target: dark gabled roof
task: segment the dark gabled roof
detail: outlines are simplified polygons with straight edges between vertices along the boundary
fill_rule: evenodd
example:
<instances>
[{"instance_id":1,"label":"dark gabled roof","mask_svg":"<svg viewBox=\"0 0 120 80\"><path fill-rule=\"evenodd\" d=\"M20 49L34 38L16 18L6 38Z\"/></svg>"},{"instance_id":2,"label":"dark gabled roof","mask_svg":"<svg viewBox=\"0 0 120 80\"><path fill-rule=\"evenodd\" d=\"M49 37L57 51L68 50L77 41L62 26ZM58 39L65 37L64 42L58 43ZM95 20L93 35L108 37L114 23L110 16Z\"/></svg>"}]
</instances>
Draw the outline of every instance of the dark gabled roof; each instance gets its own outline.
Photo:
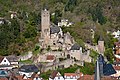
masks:
<instances>
[{"instance_id":1,"label":"dark gabled roof","mask_svg":"<svg viewBox=\"0 0 120 80\"><path fill-rule=\"evenodd\" d=\"M4 58L3 56L0 56L0 61L1 63Z\"/></svg>"},{"instance_id":2,"label":"dark gabled roof","mask_svg":"<svg viewBox=\"0 0 120 80\"><path fill-rule=\"evenodd\" d=\"M104 62L104 58L100 53L98 59L99 64L102 63L102 64L106 64L105 60Z\"/></svg>"},{"instance_id":3,"label":"dark gabled roof","mask_svg":"<svg viewBox=\"0 0 120 80\"><path fill-rule=\"evenodd\" d=\"M104 41L103 37L100 35L99 40L100 41Z\"/></svg>"},{"instance_id":4,"label":"dark gabled roof","mask_svg":"<svg viewBox=\"0 0 120 80\"><path fill-rule=\"evenodd\" d=\"M116 73L116 72L112 65L110 64L106 64L105 66L104 64L103 71L104 76L109 76Z\"/></svg>"},{"instance_id":5,"label":"dark gabled roof","mask_svg":"<svg viewBox=\"0 0 120 80\"><path fill-rule=\"evenodd\" d=\"M0 77L3 77L8 76L8 72L5 70L0 70Z\"/></svg>"},{"instance_id":6,"label":"dark gabled roof","mask_svg":"<svg viewBox=\"0 0 120 80\"><path fill-rule=\"evenodd\" d=\"M56 70L52 72L50 76L51 79L54 79L56 76L58 72L58 70L57 72Z\"/></svg>"},{"instance_id":7,"label":"dark gabled roof","mask_svg":"<svg viewBox=\"0 0 120 80\"><path fill-rule=\"evenodd\" d=\"M60 27L56 26L52 27L50 27L50 34L59 33L60 31Z\"/></svg>"},{"instance_id":8,"label":"dark gabled roof","mask_svg":"<svg viewBox=\"0 0 120 80\"><path fill-rule=\"evenodd\" d=\"M116 73L116 72L112 65L111 64L107 64L104 60L104 57L100 54L98 58L98 63L100 64L98 64L100 72L98 73L102 76L109 76ZM96 67L95 74L97 74L98 75L96 71L97 71L97 65L96 63Z\"/></svg>"},{"instance_id":9,"label":"dark gabled roof","mask_svg":"<svg viewBox=\"0 0 120 80\"><path fill-rule=\"evenodd\" d=\"M70 51L71 50L79 50L80 49L80 45L76 43L71 47Z\"/></svg>"},{"instance_id":10,"label":"dark gabled roof","mask_svg":"<svg viewBox=\"0 0 120 80\"><path fill-rule=\"evenodd\" d=\"M47 55L46 60L54 60L55 58L55 56L53 55Z\"/></svg>"},{"instance_id":11,"label":"dark gabled roof","mask_svg":"<svg viewBox=\"0 0 120 80\"><path fill-rule=\"evenodd\" d=\"M17 56L13 55L9 55L11 56L7 56L5 57L9 60L7 61L13 62L14 61L18 61L18 60Z\"/></svg>"},{"instance_id":12,"label":"dark gabled roof","mask_svg":"<svg viewBox=\"0 0 120 80\"><path fill-rule=\"evenodd\" d=\"M25 72L29 72L27 73L32 72L38 72L40 70L34 65L24 65L20 67L19 70L20 71Z\"/></svg>"}]
</instances>

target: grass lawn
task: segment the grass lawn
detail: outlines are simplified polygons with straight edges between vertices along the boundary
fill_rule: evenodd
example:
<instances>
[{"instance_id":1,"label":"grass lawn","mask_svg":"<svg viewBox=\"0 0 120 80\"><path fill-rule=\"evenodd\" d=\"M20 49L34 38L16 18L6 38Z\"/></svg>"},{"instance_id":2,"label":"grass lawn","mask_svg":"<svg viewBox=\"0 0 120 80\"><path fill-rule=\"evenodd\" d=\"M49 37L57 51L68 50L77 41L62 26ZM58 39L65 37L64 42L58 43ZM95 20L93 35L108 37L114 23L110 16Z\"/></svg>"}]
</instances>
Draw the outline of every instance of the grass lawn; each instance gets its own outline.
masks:
<instances>
[{"instance_id":1,"label":"grass lawn","mask_svg":"<svg viewBox=\"0 0 120 80\"><path fill-rule=\"evenodd\" d=\"M33 62L34 61L27 59L29 60L24 60L18 62L25 64L32 64Z\"/></svg>"}]
</instances>

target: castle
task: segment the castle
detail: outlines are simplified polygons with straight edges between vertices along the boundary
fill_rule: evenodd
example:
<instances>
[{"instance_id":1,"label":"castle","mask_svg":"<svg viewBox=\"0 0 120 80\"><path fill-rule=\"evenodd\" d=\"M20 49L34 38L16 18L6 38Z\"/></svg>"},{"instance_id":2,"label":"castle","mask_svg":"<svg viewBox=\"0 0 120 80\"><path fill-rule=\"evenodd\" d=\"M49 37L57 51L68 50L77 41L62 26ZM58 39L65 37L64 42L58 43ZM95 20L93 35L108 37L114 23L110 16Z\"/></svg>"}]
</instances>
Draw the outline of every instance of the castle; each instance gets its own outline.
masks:
<instances>
[{"instance_id":1,"label":"castle","mask_svg":"<svg viewBox=\"0 0 120 80\"><path fill-rule=\"evenodd\" d=\"M90 55L89 51L88 54L84 55L86 54L83 54L82 49L82 47L74 41L73 37L71 36L69 32L65 33L63 33L61 27L59 27L53 23L50 22L50 12L46 9L44 10L42 10L41 15L41 35L39 40L40 46L41 48L46 49L49 47L51 51L50 53L53 55L55 55L58 53L60 52L58 52L55 54L54 53L53 51L59 51L59 50L63 53L60 55L65 55L63 57L71 58L75 58L77 60L82 60L82 61L85 60L91 61L91 58L89 58L89 53ZM86 56L88 56L86 57L90 59L85 59L85 57L83 60L83 55L84 57ZM58 54L57 58L59 55L60 54Z\"/></svg>"},{"instance_id":2,"label":"castle","mask_svg":"<svg viewBox=\"0 0 120 80\"><path fill-rule=\"evenodd\" d=\"M42 10L41 15L41 35L39 40L41 44L42 49L43 48L47 48L49 45L51 49L54 50L63 49L67 47L65 46L73 45L74 41L72 37L71 37L69 33L63 34L62 29L56 25L52 23L50 23L50 14L48 10L46 9L44 10ZM67 45L68 44L70 45Z\"/></svg>"}]
</instances>

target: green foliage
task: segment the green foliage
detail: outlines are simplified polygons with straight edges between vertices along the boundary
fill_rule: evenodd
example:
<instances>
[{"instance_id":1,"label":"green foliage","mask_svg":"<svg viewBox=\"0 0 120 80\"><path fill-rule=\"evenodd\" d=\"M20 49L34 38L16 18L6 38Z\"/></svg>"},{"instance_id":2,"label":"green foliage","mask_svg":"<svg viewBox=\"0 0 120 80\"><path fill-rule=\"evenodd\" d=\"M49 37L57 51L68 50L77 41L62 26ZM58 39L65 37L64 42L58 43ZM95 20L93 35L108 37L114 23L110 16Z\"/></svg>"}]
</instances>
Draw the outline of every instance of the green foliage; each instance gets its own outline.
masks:
<instances>
[{"instance_id":1,"label":"green foliage","mask_svg":"<svg viewBox=\"0 0 120 80\"><path fill-rule=\"evenodd\" d=\"M2 51L7 52L8 46L11 42L16 42L16 38L17 40L20 36L20 27L18 22L15 18L14 20L10 20L11 22L12 23L8 25L8 23L6 23L2 25L1 24L0 35L0 49L2 49ZM0 55L5 54L9 54L7 53L3 53ZM7 51L4 51L5 50Z\"/></svg>"},{"instance_id":2,"label":"green foliage","mask_svg":"<svg viewBox=\"0 0 120 80\"><path fill-rule=\"evenodd\" d=\"M33 54L36 55L40 53L41 51L41 50L40 46L36 45L34 51L33 49Z\"/></svg>"},{"instance_id":3,"label":"green foliage","mask_svg":"<svg viewBox=\"0 0 120 80\"><path fill-rule=\"evenodd\" d=\"M119 9L117 9L120 5L120 0L109 0L109 4L106 0L105 1L101 0L41 0L28 0L30 1L24 0L0 0L0 17L2 17L11 22L11 25L3 24L5 25L0 26L0 54L3 55L14 53L19 54L24 51L31 48L24 44L32 40L32 42L31 44L35 42L34 40L37 35L36 35L37 30L40 30L40 16L41 10L44 6L42 5L45 5L50 11L50 13L55 12L56 15L54 17L52 21L53 22L56 24L61 19L66 18L70 20L75 23L74 27L67 29L69 28L62 30L65 32L70 32L70 34L76 39L74 40L81 44L81 39L84 43L85 42L89 40L91 42L97 43L98 39L101 34L105 41L105 47L108 48L112 47L113 46L112 43L117 40L115 40L111 38L112 37L106 34L107 30L110 30L119 29L120 23L119 24L120 20ZM10 19L10 15L9 11L13 11L17 12L17 19ZM95 29L95 38L93 41L91 38L91 34L89 29L92 29L90 28ZM101 24L98 28L96 24L96 22L100 23ZM15 50L16 48L10 46L14 46L15 45L18 49L19 50ZM86 29L82 29L86 27L87 24L87 28ZM33 44L32 47L34 47ZM11 51L14 50L16 51Z\"/></svg>"},{"instance_id":4,"label":"green foliage","mask_svg":"<svg viewBox=\"0 0 120 80\"><path fill-rule=\"evenodd\" d=\"M40 46L36 46L35 48L35 52L37 50L39 50Z\"/></svg>"},{"instance_id":5,"label":"green foliage","mask_svg":"<svg viewBox=\"0 0 120 80\"><path fill-rule=\"evenodd\" d=\"M65 6L65 11L71 11L72 12L75 7L77 3L77 0L68 0L68 1Z\"/></svg>"},{"instance_id":6,"label":"green foliage","mask_svg":"<svg viewBox=\"0 0 120 80\"><path fill-rule=\"evenodd\" d=\"M58 71L62 74L60 75L64 75L64 73L73 73L80 67L78 66L71 66L71 67L63 69L58 69Z\"/></svg>"},{"instance_id":7,"label":"green foliage","mask_svg":"<svg viewBox=\"0 0 120 80\"><path fill-rule=\"evenodd\" d=\"M64 73L76 73L74 72L78 69L80 69L80 72L84 73L82 74L86 74L93 75L94 74L94 70L95 66L94 68L95 65L91 63L86 63L86 61L84 66L79 66L77 65L71 66L67 68L61 69L57 69L57 72L58 70L63 77L64 75ZM45 72L40 75L43 79L48 79L52 71L50 70L46 72Z\"/></svg>"},{"instance_id":8,"label":"green foliage","mask_svg":"<svg viewBox=\"0 0 120 80\"><path fill-rule=\"evenodd\" d=\"M93 58L94 62L95 63L99 54L100 53L95 52L97 51L91 50L90 51L90 55L89 56Z\"/></svg>"},{"instance_id":9,"label":"green foliage","mask_svg":"<svg viewBox=\"0 0 120 80\"><path fill-rule=\"evenodd\" d=\"M28 38L35 37L37 34L36 28L34 26L28 25L25 32L24 31L23 36L25 36L25 38Z\"/></svg>"},{"instance_id":10,"label":"green foliage","mask_svg":"<svg viewBox=\"0 0 120 80\"><path fill-rule=\"evenodd\" d=\"M58 70L63 76L64 74L65 73L73 73L78 69L80 69L80 73L81 71L83 74L87 74L91 75L94 74L94 64L90 63L86 63L86 61L84 66L79 66L75 65L68 68L62 69L58 69Z\"/></svg>"},{"instance_id":11,"label":"green foliage","mask_svg":"<svg viewBox=\"0 0 120 80\"><path fill-rule=\"evenodd\" d=\"M48 71L41 74L40 73L40 77L41 77L46 80L47 80L52 72L51 70Z\"/></svg>"},{"instance_id":12,"label":"green foliage","mask_svg":"<svg viewBox=\"0 0 120 80\"><path fill-rule=\"evenodd\" d=\"M95 66L94 68L95 65L92 63L86 63L85 61L85 65L82 67L80 67L80 71L84 74L86 74L93 75L94 73Z\"/></svg>"},{"instance_id":13,"label":"green foliage","mask_svg":"<svg viewBox=\"0 0 120 80\"><path fill-rule=\"evenodd\" d=\"M46 50L49 51L51 50L51 47L49 45Z\"/></svg>"},{"instance_id":14,"label":"green foliage","mask_svg":"<svg viewBox=\"0 0 120 80\"><path fill-rule=\"evenodd\" d=\"M81 46L84 48L85 48L85 44L84 44L83 40L79 39L76 39L76 42Z\"/></svg>"},{"instance_id":15,"label":"green foliage","mask_svg":"<svg viewBox=\"0 0 120 80\"><path fill-rule=\"evenodd\" d=\"M29 60L23 60L19 61L20 63L27 64L32 64L33 62L34 61L27 59Z\"/></svg>"},{"instance_id":16,"label":"green foliage","mask_svg":"<svg viewBox=\"0 0 120 80\"><path fill-rule=\"evenodd\" d=\"M94 22L95 21L96 22L97 21L99 21L97 22L101 24L101 25L105 24L107 19L103 16L102 9L102 8L99 4L93 8L90 8L88 12L90 12L92 16Z\"/></svg>"},{"instance_id":17,"label":"green foliage","mask_svg":"<svg viewBox=\"0 0 120 80\"><path fill-rule=\"evenodd\" d=\"M68 58L59 58L59 61L63 61L67 59Z\"/></svg>"},{"instance_id":18,"label":"green foliage","mask_svg":"<svg viewBox=\"0 0 120 80\"><path fill-rule=\"evenodd\" d=\"M109 49L106 49L104 54L109 62L112 63L113 63L115 56L114 56L112 48L107 48Z\"/></svg>"},{"instance_id":19,"label":"green foliage","mask_svg":"<svg viewBox=\"0 0 120 80\"><path fill-rule=\"evenodd\" d=\"M62 51L62 49L60 48L58 48L58 51Z\"/></svg>"}]
</instances>

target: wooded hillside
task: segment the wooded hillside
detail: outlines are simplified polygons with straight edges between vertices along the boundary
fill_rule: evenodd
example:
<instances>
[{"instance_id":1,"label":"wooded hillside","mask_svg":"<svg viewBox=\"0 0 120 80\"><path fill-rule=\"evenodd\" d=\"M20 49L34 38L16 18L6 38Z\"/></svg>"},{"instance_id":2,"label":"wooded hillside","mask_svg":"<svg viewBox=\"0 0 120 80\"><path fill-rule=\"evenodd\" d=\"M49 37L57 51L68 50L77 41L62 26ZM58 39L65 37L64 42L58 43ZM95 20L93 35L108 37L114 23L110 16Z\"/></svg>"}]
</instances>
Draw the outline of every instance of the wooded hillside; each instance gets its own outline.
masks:
<instances>
[{"instance_id":1,"label":"wooded hillside","mask_svg":"<svg viewBox=\"0 0 120 80\"><path fill-rule=\"evenodd\" d=\"M57 24L57 22L64 18L68 19L73 22L74 22L74 25L70 28L64 28L64 31L69 31L78 43L84 42L88 42L88 41L94 44L96 44L99 38L100 37L101 37L105 40L105 44L106 48L111 48L113 45L114 40L111 35L107 34L107 31L111 31L115 30L120 29L120 0L0 0L0 17L6 19L4 20L8 20L11 23L6 22L4 25L0 25L0 55L17 54L17 55L22 54L29 50L33 49L35 45L38 41L39 34L40 28L40 20L41 10L44 8L46 8L50 10L50 13L55 13L55 15L51 17L51 21ZM17 13L17 18L13 19L10 19L10 11L18 12ZM95 30L95 37L93 40L91 37L91 29Z\"/></svg>"}]
</instances>

